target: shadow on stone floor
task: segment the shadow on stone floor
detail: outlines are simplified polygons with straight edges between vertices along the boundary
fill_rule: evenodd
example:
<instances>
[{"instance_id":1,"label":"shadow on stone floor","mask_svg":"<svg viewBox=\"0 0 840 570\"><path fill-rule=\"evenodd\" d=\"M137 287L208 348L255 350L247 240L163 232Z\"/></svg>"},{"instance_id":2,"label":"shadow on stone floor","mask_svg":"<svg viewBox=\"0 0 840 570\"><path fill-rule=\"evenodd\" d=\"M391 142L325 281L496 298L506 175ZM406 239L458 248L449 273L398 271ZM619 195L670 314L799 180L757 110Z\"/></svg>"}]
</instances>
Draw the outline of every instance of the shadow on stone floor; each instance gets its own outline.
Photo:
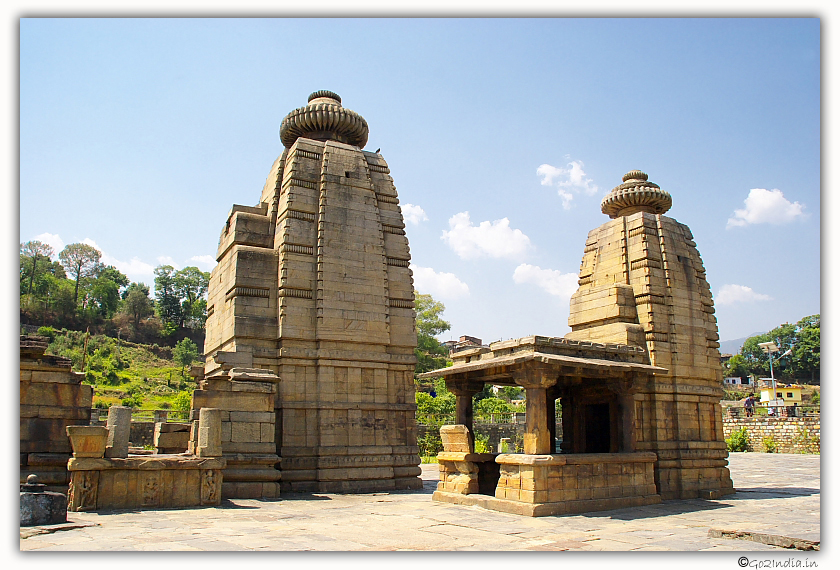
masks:
<instances>
[{"instance_id":1,"label":"shadow on stone floor","mask_svg":"<svg viewBox=\"0 0 840 570\"><path fill-rule=\"evenodd\" d=\"M726 497L727 499L744 500L753 500L771 498L781 498L793 496L804 496L819 495L821 491L817 488L797 487L745 487L736 489L736 494Z\"/></svg>"},{"instance_id":2,"label":"shadow on stone floor","mask_svg":"<svg viewBox=\"0 0 840 570\"><path fill-rule=\"evenodd\" d=\"M619 520L633 520L662 517L712 510L731 508L731 506L713 501L698 499L690 500L673 500L665 501L659 504L642 507L631 507L624 509L584 513L573 515L560 515L564 516L578 516L595 519L602 518L607 518Z\"/></svg>"}]
</instances>

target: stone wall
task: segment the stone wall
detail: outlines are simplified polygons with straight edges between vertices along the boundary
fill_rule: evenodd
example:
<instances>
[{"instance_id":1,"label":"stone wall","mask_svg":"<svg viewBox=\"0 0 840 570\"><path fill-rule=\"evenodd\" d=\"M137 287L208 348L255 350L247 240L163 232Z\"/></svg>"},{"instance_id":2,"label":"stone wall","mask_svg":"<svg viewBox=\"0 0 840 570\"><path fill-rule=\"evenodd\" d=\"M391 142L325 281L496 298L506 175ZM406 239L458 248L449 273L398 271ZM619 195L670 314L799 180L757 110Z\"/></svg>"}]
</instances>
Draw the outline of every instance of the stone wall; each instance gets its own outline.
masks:
<instances>
[{"instance_id":1,"label":"stone wall","mask_svg":"<svg viewBox=\"0 0 840 570\"><path fill-rule=\"evenodd\" d=\"M132 447L140 447L151 446L153 443L154 428L155 424L154 422L141 421L132 421L131 423L129 440Z\"/></svg>"},{"instance_id":2,"label":"stone wall","mask_svg":"<svg viewBox=\"0 0 840 570\"><path fill-rule=\"evenodd\" d=\"M69 476L66 466L71 454L70 442L66 433L67 426L88 424L90 420L93 388L83 383L84 375L71 370L71 359L45 354L49 339L39 336L20 336L20 449L20 482L25 482L28 474L36 474L49 491L66 492Z\"/></svg>"},{"instance_id":3,"label":"stone wall","mask_svg":"<svg viewBox=\"0 0 840 570\"><path fill-rule=\"evenodd\" d=\"M725 438L729 438L733 432L745 427L749 435L749 450L761 452L765 450L762 442L767 438L772 438L776 445L776 453L820 453L820 417L777 417L755 416L751 418L744 417L723 419L723 430Z\"/></svg>"}]
</instances>

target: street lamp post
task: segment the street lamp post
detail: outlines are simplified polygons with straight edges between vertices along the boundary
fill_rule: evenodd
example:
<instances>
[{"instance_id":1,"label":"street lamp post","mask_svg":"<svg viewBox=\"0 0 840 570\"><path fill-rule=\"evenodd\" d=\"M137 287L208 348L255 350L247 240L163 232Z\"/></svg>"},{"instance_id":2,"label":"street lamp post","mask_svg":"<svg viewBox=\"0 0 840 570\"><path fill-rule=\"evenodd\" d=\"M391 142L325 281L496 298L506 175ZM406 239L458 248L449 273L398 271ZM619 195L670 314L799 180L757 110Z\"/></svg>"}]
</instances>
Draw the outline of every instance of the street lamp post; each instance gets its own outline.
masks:
<instances>
[{"instance_id":1,"label":"street lamp post","mask_svg":"<svg viewBox=\"0 0 840 570\"><path fill-rule=\"evenodd\" d=\"M779 348L775 342L769 341L771 342L758 343L758 346L769 356L770 365L772 397L768 402L768 407L772 406L777 414L778 401L777 399L776 384L773 367L773 353L778 352ZM791 353L790 349L781 356L784 356Z\"/></svg>"}]
</instances>

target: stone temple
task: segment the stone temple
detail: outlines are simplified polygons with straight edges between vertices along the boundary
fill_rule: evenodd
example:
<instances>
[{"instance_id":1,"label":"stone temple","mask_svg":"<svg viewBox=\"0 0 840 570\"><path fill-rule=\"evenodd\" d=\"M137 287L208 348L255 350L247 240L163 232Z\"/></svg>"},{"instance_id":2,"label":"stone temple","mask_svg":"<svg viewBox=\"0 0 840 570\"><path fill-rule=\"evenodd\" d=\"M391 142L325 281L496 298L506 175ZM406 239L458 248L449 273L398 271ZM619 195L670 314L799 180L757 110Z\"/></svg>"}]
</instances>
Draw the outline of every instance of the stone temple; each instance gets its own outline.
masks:
<instances>
[{"instance_id":1,"label":"stone temple","mask_svg":"<svg viewBox=\"0 0 840 570\"><path fill-rule=\"evenodd\" d=\"M602 202L600 209L612 219L588 233L576 293L572 296L569 321L572 331L563 338L529 337L456 352L452 367L426 373L424 377L444 376L447 387L456 394L456 425L441 428L444 451L438 457L442 475L433 499L535 516L579 512L652 504L664 499L713 498L734 492L727 465L720 404L722 395L718 337L711 293L698 250L688 227L665 215L673 198L639 171L630 171ZM474 454L471 399L486 383L523 386L526 392L526 420L523 454ZM562 404L562 426L555 425L555 402Z\"/></svg>"},{"instance_id":2,"label":"stone temple","mask_svg":"<svg viewBox=\"0 0 840 570\"><path fill-rule=\"evenodd\" d=\"M201 383L193 398L194 415L201 406L223 409L222 446L228 466L224 474L223 496L272 497L283 491L357 492L420 488L413 376L415 361L414 297L409 248L398 197L387 163L380 154L362 150L369 136L366 119L341 105L341 97L329 91L312 92L307 105L290 112L281 123L280 138L285 148L272 166L256 207L234 205L224 225L209 286L204 370L195 372Z\"/></svg>"}]
</instances>

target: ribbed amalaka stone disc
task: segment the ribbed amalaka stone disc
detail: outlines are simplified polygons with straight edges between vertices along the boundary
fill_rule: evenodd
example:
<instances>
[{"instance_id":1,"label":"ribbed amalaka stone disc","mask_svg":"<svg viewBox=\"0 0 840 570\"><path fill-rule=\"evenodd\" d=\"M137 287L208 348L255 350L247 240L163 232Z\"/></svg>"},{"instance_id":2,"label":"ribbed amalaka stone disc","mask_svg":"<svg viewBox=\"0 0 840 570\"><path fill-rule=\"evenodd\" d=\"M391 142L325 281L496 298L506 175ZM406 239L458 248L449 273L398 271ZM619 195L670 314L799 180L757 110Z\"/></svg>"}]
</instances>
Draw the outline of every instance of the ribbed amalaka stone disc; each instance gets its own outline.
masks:
<instances>
[{"instance_id":1,"label":"ribbed amalaka stone disc","mask_svg":"<svg viewBox=\"0 0 840 570\"><path fill-rule=\"evenodd\" d=\"M286 148L290 148L299 137L303 137L322 141L333 140L362 148L367 144L369 131L368 124L362 116L355 112L341 106L341 98L331 91L321 90L310 94L307 106L296 109L289 113L283 120L280 127L280 137L283 144Z\"/></svg>"},{"instance_id":2,"label":"ribbed amalaka stone disc","mask_svg":"<svg viewBox=\"0 0 840 570\"><path fill-rule=\"evenodd\" d=\"M601 207L602 212L613 218L630 215L637 212L647 212L655 214L663 214L669 210L672 204L672 199L669 193L663 190L656 184L648 181L648 175L638 170L634 170L629 172L622 177L623 183L616 187L602 200Z\"/></svg>"}]
</instances>

